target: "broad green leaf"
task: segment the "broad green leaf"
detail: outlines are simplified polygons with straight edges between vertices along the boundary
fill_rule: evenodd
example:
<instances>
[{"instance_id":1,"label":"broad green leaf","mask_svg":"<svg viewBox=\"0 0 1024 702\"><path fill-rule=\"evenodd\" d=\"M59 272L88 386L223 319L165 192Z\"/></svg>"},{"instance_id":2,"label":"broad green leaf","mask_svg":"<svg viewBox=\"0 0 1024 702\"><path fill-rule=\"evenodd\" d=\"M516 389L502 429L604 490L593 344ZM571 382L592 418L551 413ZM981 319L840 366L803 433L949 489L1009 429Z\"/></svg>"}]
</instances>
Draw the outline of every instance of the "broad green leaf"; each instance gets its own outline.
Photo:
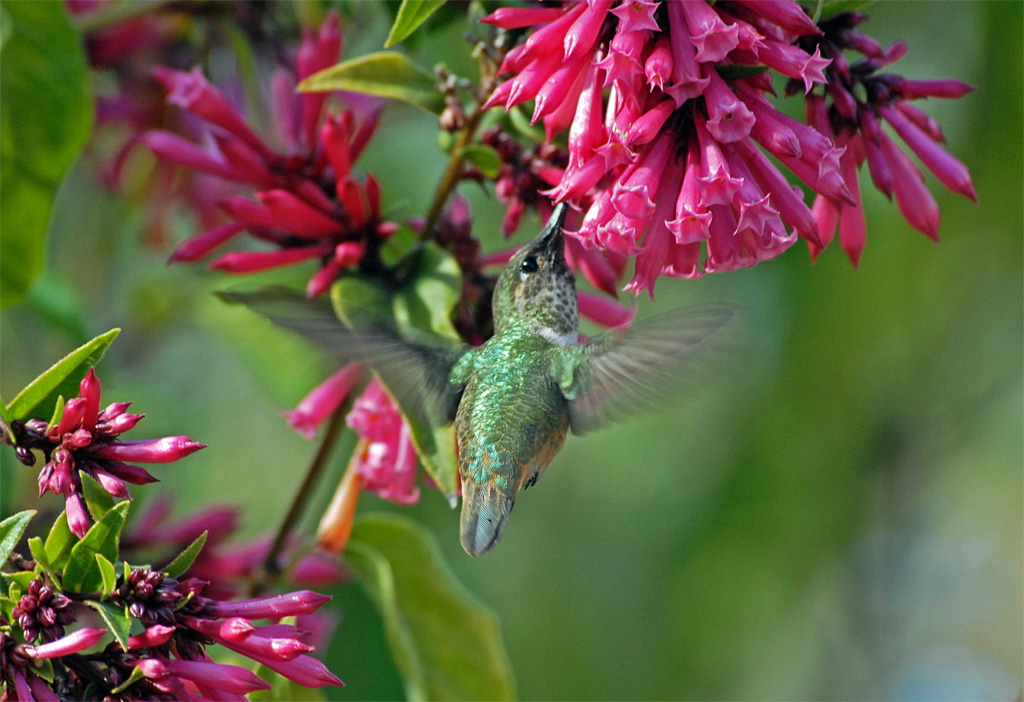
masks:
<instances>
[{"instance_id":1,"label":"broad green leaf","mask_svg":"<svg viewBox=\"0 0 1024 702\"><path fill-rule=\"evenodd\" d=\"M435 76L412 63L405 55L390 50L370 54L345 61L311 75L301 82L297 88L302 92L318 92L342 90L401 100L439 115L444 108L444 98L437 88Z\"/></svg>"},{"instance_id":2,"label":"broad green leaf","mask_svg":"<svg viewBox=\"0 0 1024 702\"><path fill-rule=\"evenodd\" d=\"M17 544L31 519L36 514L36 510L26 510L13 515L0 522L0 565L3 565Z\"/></svg>"},{"instance_id":3,"label":"broad green leaf","mask_svg":"<svg viewBox=\"0 0 1024 702\"><path fill-rule=\"evenodd\" d=\"M444 4L445 0L403 0L394 23L385 44L385 48L389 48L407 38L436 10Z\"/></svg>"},{"instance_id":4,"label":"broad green leaf","mask_svg":"<svg viewBox=\"0 0 1024 702\"><path fill-rule=\"evenodd\" d=\"M28 540L29 548L36 562L37 568L46 574L59 590L63 589L61 578L60 579L55 571L60 570L54 566L49 558L45 547L42 541L39 537L34 537Z\"/></svg>"},{"instance_id":5,"label":"broad green leaf","mask_svg":"<svg viewBox=\"0 0 1024 702\"><path fill-rule=\"evenodd\" d=\"M408 699L417 700L507 700L515 697L514 682L509 662L501 639L499 623L494 613L477 602L455 578L443 560L433 537L410 519L396 515L373 514L356 521L345 556L381 612L397 666L405 679Z\"/></svg>"},{"instance_id":6,"label":"broad green leaf","mask_svg":"<svg viewBox=\"0 0 1024 702\"><path fill-rule=\"evenodd\" d=\"M117 586L117 579L115 567L111 562L98 552L95 557L101 575L102 583L102 587L101 591L102 599L106 600Z\"/></svg>"},{"instance_id":7,"label":"broad green leaf","mask_svg":"<svg viewBox=\"0 0 1024 702\"><path fill-rule=\"evenodd\" d=\"M20 572L8 573L0 573L5 579L17 585L22 593L27 591L29 584L39 576L35 571L18 571Z\"/></svg>"},{"instance_id":8,"label":"broad green leaf","mask_svg":"<svg viewBox=\"0 0 1024 702\"><path fill-rule=\"evenodd\" d=\"M490 178L497 177L499 169L502 164L501 158L494 149L488 146L478 144L466 147L463 151L463 155L466 160L475 166L485 175Z\"/></svg>"},{"instance_id":9,"label":"broad green leaf","mask_svg":"<svg viewBox=\"0 0 1024 702\"><path fill-rule=\"evenodd\" d=\"M95 554L101 554L110 561L117 560L119 537L125 521L130 502L126 500L118 503L93 525L82 539L72 547L69 559L64 569L64 585L67 590L74 592L90 592L98 590L102 584L101 574L95 559Z\"/></svg>"},{"instance_id":10,"label":"broad green leaf","mask_svg":"<svg viewBox=\"0 0 1024 702\"><path fill-rule=\"evenodd\" d=\"M90 367L98 363L106 350L120 331L118 327L97 337L70 353L26 386L11 402L7 407L7 414L13 419L24 419L33 409L42 404L44 408L55 403L58 396L75 397L79 395L79 385Z\"/></svg>"},{"instance_id":11,"label":"broad green leaf","mask_svg":"<svg viewBox=\"0 0 1024 702\"><path fill-rule=\"evenodd\" d=\"M0 34L3 38L0 76L0 189L3 193L3 206L0 210L0 229L3 233L0 261L0 307L19 301L42 269L45 256L47 227L56 190L91 133L93 108L88 68L80 35L72 26L66 6L60 2L20 2L5 0L0 4Z\"/></svg>"},{"instance_id":12,"label":"broad green leaf","mask_svg":"<svg viewBox=\"0 0 1024 702\"><path fill-rule=\"evenodd\" d=\"M114 506L115 500L100 485L96 480L84 472L80 472L82 486L87 508L94 521L98 520Z\"/></svg>"},{"instance_id":13,"label":"broad green leaf","mask_svg":"<svg viewBox=\"0 0 1024 702\"><path fill-rule=\"evenodd\" d=\"M70 555L71 549L78 539L71 531L67 519L66 511L60 515L47 536L45 544L45 552L47 559L56 570L63 570Z\"/></svg>"},{"instance_id":14,"label":"broad green leaf","mask_svg":"<svg viewBox=\"0 0 1024 702\"><path fill-rule=\"evenodd\" d=\"M201 535L194 540L188 547L163 569L166 574L172 577L177 578L186 572L198 556L202 549L207 539L208 532L204 531Z\"/></svg>"},{"instance_id":15,"label":"broad green leaf","mask_svg":"<svg viewBox=\"0 0 1024 702\"><path fill-rule=\"evenodd\" d=\"M123 649L127 650L130 633L131 618L125 608L116 606L109 602L98 602L86 599L83 603L97 611L107 627Z\"/></svg>"}]
</instances>

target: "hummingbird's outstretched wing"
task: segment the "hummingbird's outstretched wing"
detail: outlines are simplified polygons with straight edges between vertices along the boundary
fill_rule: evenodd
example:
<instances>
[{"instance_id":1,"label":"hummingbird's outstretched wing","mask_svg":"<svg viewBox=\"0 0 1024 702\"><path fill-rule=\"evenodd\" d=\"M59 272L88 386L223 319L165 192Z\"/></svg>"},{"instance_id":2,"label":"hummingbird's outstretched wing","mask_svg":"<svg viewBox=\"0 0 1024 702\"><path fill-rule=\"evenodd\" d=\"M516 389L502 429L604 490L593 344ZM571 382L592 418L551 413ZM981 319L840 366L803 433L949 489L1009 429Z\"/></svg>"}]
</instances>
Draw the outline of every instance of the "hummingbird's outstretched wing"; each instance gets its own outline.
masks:
<instances>
[{"instance_id":1,"label":"hummingbird's outstretched wing","mask_svg":"<svg viewBox=\"0 0 1024 702\"><path fill-rule=\"evenodd\" d=\"M580 347L567 368L555 368L554 373L568 402L570 426L574 434L580 435L649 406L697 383L704 377L707 366L729 345L723 329L739 315L739 308L722 303L696 306L662 314L636 323L627 331L611 330Z\"/></svg>"},{"instance_id":2,"label":"hummingbird's outstretched wing","mask_svg":"<svg viewBox=\"0 0 1024 702\"><path fill-rule=\"evenodd\" d=\"M268 286L254 291L227 291L216 293L224 300L242 304L277 324L323 345L346 360L362 363L374 370L407 416L432 424L447 424L453 421L464 386L450 382L450 374L454 365L470 347L452 348L409 341L383 323L355 329L345 326L335 314L329 302L321 298L309 300L298 291L284 286Z\"/></svg>"}]
</instances>

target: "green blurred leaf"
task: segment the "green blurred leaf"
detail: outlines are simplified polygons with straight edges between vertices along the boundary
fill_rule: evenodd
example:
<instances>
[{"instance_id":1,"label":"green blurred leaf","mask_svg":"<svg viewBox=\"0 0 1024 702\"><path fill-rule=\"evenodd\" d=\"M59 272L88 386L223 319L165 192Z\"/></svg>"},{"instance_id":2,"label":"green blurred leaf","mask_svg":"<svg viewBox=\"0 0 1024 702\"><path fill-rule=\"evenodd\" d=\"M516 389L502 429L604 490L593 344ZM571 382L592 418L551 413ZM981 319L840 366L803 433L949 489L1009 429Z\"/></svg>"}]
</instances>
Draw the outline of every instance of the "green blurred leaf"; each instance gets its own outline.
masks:
<instances>
[{"instance_id":1,"label":"green blurred leaf","mask_svg":"<svg viewBox=\"0 0 1024 702\"><path fill-rule=\"evenodd\" d=\"M36 562L37 568L41 570L46 574L59 590L63 589L62 581L57 575L55 571L57 570L51 563L44 545L39 537L33 537L28 542L29 548Z\"/></svg>"},{"instance_id":2,"label":"green blurred leaf","mask_svg":"<svg viewBox=\"0 0 1024 702\"><path fill-rule=\"evenodd\" d=\"M102 577L95 559L95 554L101 554L110 561L117 560L119 537L124 525L130 502L126 500L118 503L90 528L84 537L71 548L70 556L64 570L64 585L67 590L74 592L90 592L99 589L102 584Z\"/></svg>"},{"instance_id":3,"label":"green blurred leaf","mask_svg":"<svg viewBox=\"0 0 1024 702\"><path fill-rule=\"evenodd\" d=\"M385 50L345 61L309 76L298 85L300 92L317 92L342 90L401 100L436 114L444 110L444 100L437 88L434 76L411 62L404 54Z\"/></svg>"},{"instance_id":4,"label":"green blurred leaf","mask_svg":"<svg viewBox=\"0 0 1024 702\"><path fill-rule=\"evenodd\" d=\"M8 573L0 573L5 579L17 585L21 592L24 593L27 589L29 584L39 576L35 571L18 571L20 572Z\"/></svg>"},{"instance_id":5,"label":"green blurred leaf","mask_svg":"<svg viewBox=\"0 0 1024 702\"><path fill-rule=\"evenodd\" d=\"M86 473L82 472L80 474L82 486L87 508L94 521L98 520L114 506L115 500L102 487L98 482Z\"/></svg>"},{"instance_id":6,"label":"green blurred leaf","mask_svg":"<svg viewBox=\"0 0 1024 702\"><path fill-rule=\"evenodd\" d=\"M531 124L529 118L519 106L515 106L508 110L507 114L512 125L520 134L538 142L544 141L546 137L544 130L536 125Z\"/></svg>"},{"instance_id":7,"label":"green blurred leaf","mask_svg":"<svg viewBox=\"0 0 1024 702\"><path fill-rule=\"evenodd\" d=\"M23 419L34 409L41 404L45 407L47 402L56 403L58 396L73 397L78 396L80 383L90 368L99 362L105 351L120 332L120 328L115 328L97 337L70 353L26 386L11 402L7 407L7 413L13 419Z\"/></svg>"},{"instance_id":8,"label":"green blurred leaf","mask_svg":"<svg viewBox=\"0 0 1024 702\"><path fill-rule=\"evenodd\" d=\"M72 26L64 2L19 2L4 0L0 4L0 35L3 39L0 66L0 172L0 189L3 193L3 206L0 210L0 229L3 233L0 261L0 306L6 306L19 300L42 269L45 255L47 226L56 190L91 132L93 113L92 97L84 49L79 35Z\"/></svg>"},{"instance_id":9,"label":"green blurred leaf","mask_svg":"<svg viewBox=\"0 0 1024 702\"><path fill-rule=\"evenodd\" d=\"M402 0L397 16L385 44L385 48L389 48L407 38L436 10L444 4L445 0Z\"/></svg>"},{"instance_id":10,"label":"green blurred leaf","mask_svg":"<svg viewBox=\"0 0 1024 702\"><path fill-rule=\"evenodd\" d=\"M483 173L490 178L497 177L499 169L502 164L501 158L493 148L480 144L467 146L463 151L464 158L475 166Z\"/></svg>"},{"instance_id":11,"label":"green blurred leaf","mask_svg":"<svg viewBox=\"0 0 1024 702\"><path fill-rule=\"evenodd\" d=\"M507 700L515 697L513 676L501 638L499 624L493 612L478 603L454 577L444 561L432 536L411 520L395 515L376 514L357 519L345 555L363 585L380 608L396 663L405 680L408 698L414 700Z\"/></svg>"},{"instance_id":12,"label":"green blurred leaf","mask_svg":"<svg viewBox=\"0 0 1024 702\"><path fill-rule=\"evenodd\" d=\"M97 552L95 559L101 575L102 583L101 595L104 601L117 586L117 579L115 567L111 562L102 555Z\"/></svg>"},{"instance_id":13,"label":"green blurred leaf","mask_svg":"<svg viewBox=\"0 0 1024 702\"><path fill-rule=\"evenodd\" d=\"M4 564L20 539L32 517L36 514L36 510L26 510L13 515L0 522L0 565Z\"/></svg>"},{"instance_id":14,"label":"green blurred leaf","mask_svg":"<svg viewBox=\"0 0 1024 702\"><path fill-rule=\"evenodd\" d=\"M827 18L840 13L863 9L876 1L874 0L825 0L819 3L815 10L814 21L816 22L821 18Z\"/></svg>"},{"instance_id":15,"label":"green blurred leaf","mask_svg":"<svg viewBox=\"0 0 1024 702\"><path fill-rule=\"evenodd\" d=\"M204 531L201 535L194 540L190 545L169 564L163 570L167 575L177 578L187 571L198 556L207 539L208 531Z\"/></svg>"},{"instance_id":16,"label":"green blurred leaf","mask_svg":"<svg viewBox=\"0 0 1024 702\"><path fill-rule=\"evenodd\" d=\"M62 570L69 558L71 549L78 539L71 531L68 524L66 510L57 519L47 536L45 544L45 552L47 559L56 570Z\"/></svg>"},{"instance_id":17,"label":"green blurred leaf","mask_svg":"<svg viewBox=\"0 0 1024 702\"><path fill-rule=\"evenodd\" d=\"M126 608L116 606L109 602L99 602L85 599L84 604L97 611L112 634L124 650L128 650L128 639L130 635L131 619Z\"/></svg>"}]
</instances>

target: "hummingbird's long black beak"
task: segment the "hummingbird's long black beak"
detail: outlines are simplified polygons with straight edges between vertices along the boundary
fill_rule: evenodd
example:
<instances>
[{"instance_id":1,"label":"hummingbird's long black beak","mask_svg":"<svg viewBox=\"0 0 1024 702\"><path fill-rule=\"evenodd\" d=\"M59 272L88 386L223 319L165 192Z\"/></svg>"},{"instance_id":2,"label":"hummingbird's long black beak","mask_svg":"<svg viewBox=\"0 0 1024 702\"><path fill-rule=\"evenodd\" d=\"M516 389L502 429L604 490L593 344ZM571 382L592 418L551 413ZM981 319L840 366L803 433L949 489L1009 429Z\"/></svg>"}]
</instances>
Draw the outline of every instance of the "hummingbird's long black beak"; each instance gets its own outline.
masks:
<instances>
[{"instance_id":1,"label":"hummingbird's long black beak","mask_svg":"<svg viewBox=\"0 0 1024 702\"><path fill-rule=\"evenodd\" d=\"M555 247L560 251L563 247L563 229L569 207L565 201L556 205L550 218L545 226L535 240L540 247L547 248Z\"/></svg>"}]
</instances>

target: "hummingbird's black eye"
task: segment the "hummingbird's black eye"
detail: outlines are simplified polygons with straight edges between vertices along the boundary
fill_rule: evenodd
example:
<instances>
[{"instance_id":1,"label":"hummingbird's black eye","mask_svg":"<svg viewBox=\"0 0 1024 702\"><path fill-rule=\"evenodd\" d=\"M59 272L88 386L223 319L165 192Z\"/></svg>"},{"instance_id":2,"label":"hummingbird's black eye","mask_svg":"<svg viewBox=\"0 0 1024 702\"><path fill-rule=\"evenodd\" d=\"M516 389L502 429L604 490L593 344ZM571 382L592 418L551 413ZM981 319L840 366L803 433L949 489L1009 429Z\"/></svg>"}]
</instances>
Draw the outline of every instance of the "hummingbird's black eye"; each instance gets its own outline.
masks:
<instances>
[{"instance_id":1,"label":"hummingbird's black eye","mask_svg":"<svg viewBox=\"0 0 1024 702\"><path fill-rule=\"evenodd\" d=\"M535 256L528 256L523 261L520 268L523 273L530 274L537 272L539 269L539 262Z\"/></svg>"}]
</instances>

